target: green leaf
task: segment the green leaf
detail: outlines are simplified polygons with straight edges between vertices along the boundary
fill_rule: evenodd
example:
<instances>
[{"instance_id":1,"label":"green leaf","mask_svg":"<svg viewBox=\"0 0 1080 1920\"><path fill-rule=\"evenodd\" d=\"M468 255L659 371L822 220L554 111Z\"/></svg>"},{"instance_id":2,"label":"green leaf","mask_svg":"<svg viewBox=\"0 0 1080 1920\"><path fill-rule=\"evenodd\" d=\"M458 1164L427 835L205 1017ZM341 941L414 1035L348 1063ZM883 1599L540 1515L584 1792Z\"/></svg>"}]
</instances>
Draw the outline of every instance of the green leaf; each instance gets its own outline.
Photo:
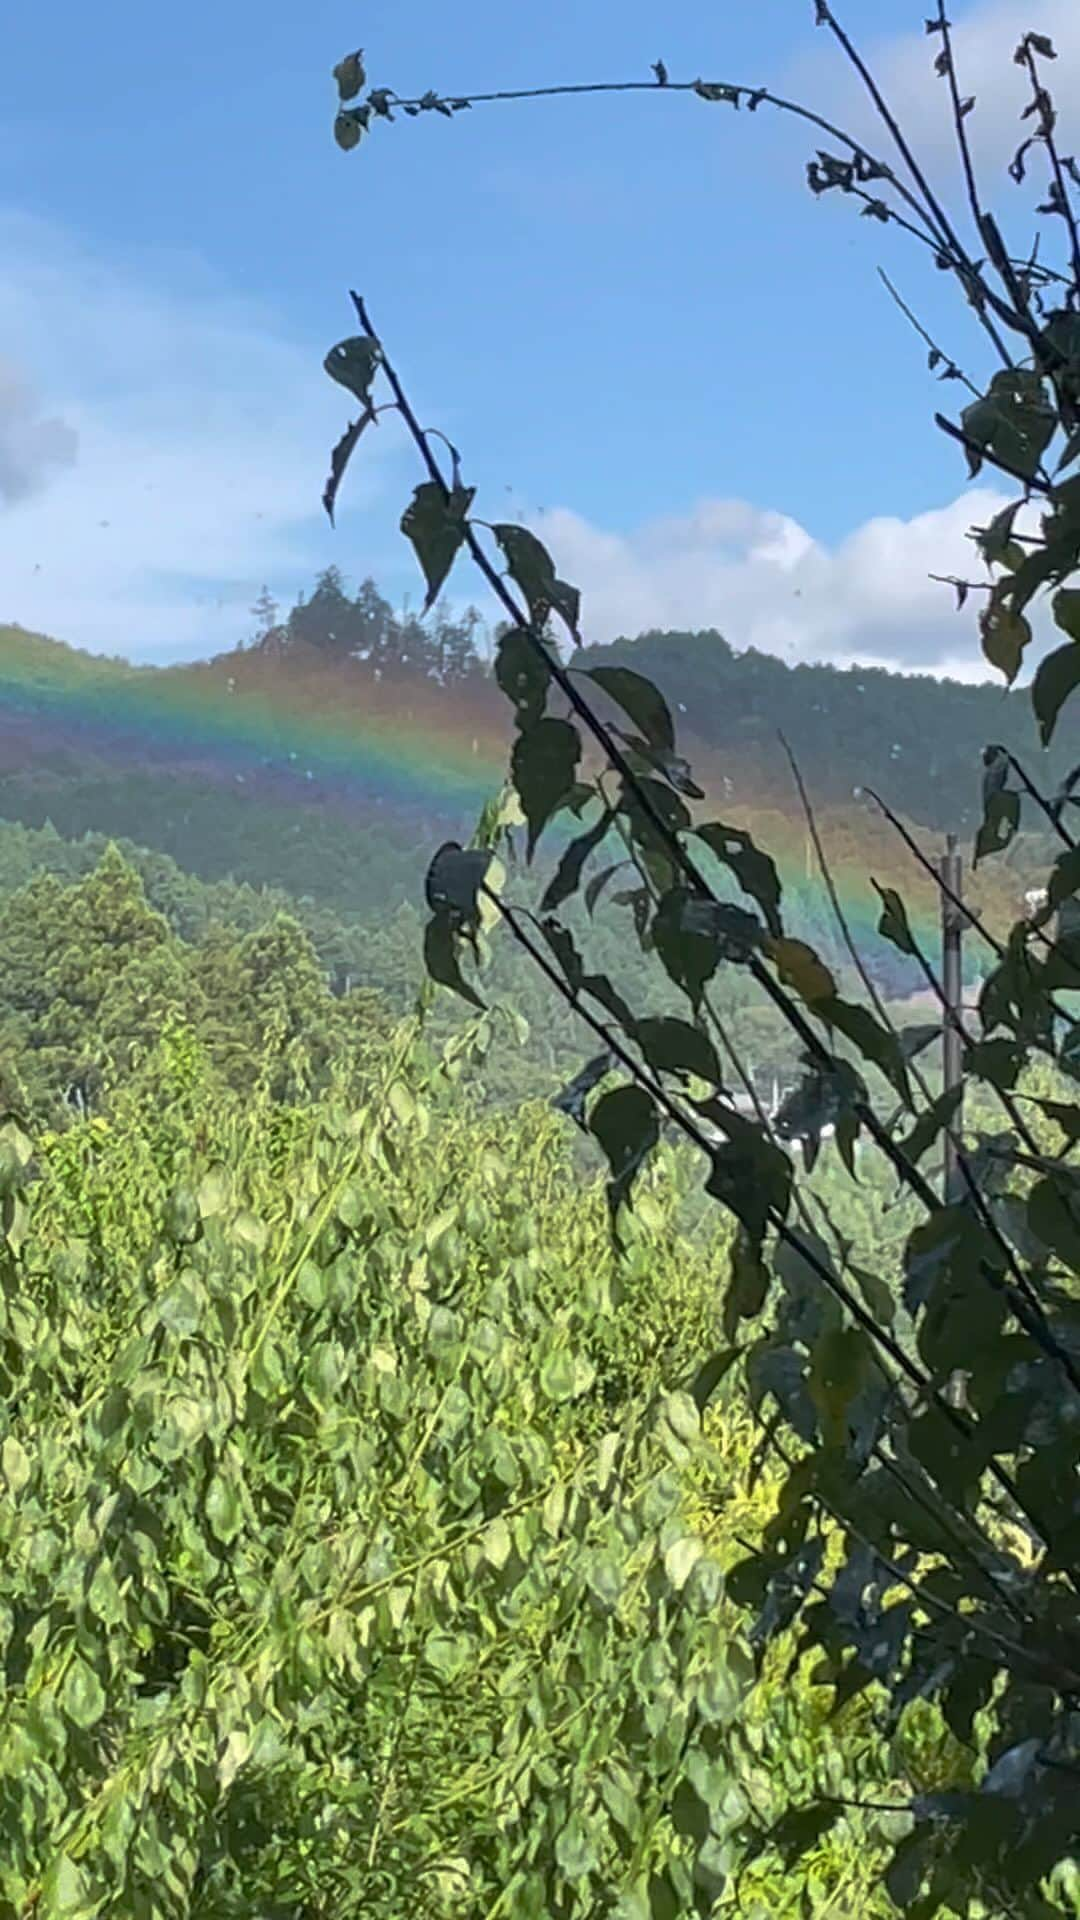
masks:
<instances>
[{"instance_id":1,"label":"green leaf","mask_svg":"<svg viewBox=\"0 0 1080 1920\"><path fill-rule=\"evenodd\" d=\"M578 642L579 597L576 589L558 578L550 555L540 540L528 530L511 523L500 523L493 527L494 534L506 558L509 572L525 596L531 618L537 628L543 628L550 609L557 610Z\"/></svg>"},{"instance_id":2,"label":"green leaf","mask_svg":"<svg viewBox=\"0 0 1080 1920\"><path fill-rule=\"evenodd\" d=\"M551 673L539 642L519 627L511 627L500 638L496 654L495 675L498 686L514 706L518 727L527 729L540 719L544 710Z\"/></svg>"},{"instance_id":3,"label":"green leaf","mask_svg":"<svg viewBox=\"0 0 1080 1920\"><path fill-rule=\"evenodd\" d=\"M974 478L982 467L984 455L1000 460L1004 467L1029 479L1035 476L1044 453L1056 430L1057 414L1039 375L1029 370L1008 367L995 374L986 395L972 402L961 414L961 426L966 437L976 445L967 451L970 475Z\"/></svg>"},{"instance_id":4,"label":"green leaf","mask_svg":"<svg viewBox=\"0 0 1080 1920\"><path fill-rule=\"evenodd\" d=\"M356 109L343 108L336 114L334 124L334 138L339 147L346 152L354 150L358 145L368 124L370 109L366 107Z\"/></svg>"},{"instance_id":5,"label":"green leaf","mask_svg":"<svg viewBox=\"0 0 1080 1920\"><path fill-rule=\"evenodd\" d=\"M863 1006L835 997L830 1002L818 1004L816 1010L832 1029L844 1035L866 1059L875 1064L906 1103L910 1096L904 1053L896 1034L881 1023Z\"/></svg>"},{"instance_id":6,"label":"green leaf","mask_svg":"<svg viewBox=\"0 0 1080 1920\"><path fill-rule=\"evenodd\" d=\"M1025 651L1032 638L1032 629L1026 617L1005 604L996 592L991 594L979 614L979 626L983 653L988 662L1003 674L1008 685L1012 685L1020 671Z\"/></svg>"},{"instance_id":7,"label":"green leaf","mask_svg":"<svg viewBox=\"0 0 1080 1920\"><path fill-rule=\"evenodd\" d=\"M810 945L795 939L774 939L768 945L767 950L784 985L793 989L811 1009L836 998L836 981Z\"/></svg>"},{"instance_id":8,"label":"green leaf","mask_svg":"<svg viewBox=\"0 0 1080 1920\"><path fill-rule=\"evenodd\" d=\"M555 1839L555 1859L562 1873L572 1882L597 1869L599 1862L589 1825L576 1813L572 1813Z\"/></svg>"},{"instance_id":9,"label":"green leaf","mask_svg":"<svg viewBox=\"0 0 1080 1920\"><path fill-rule=\"evenodd\" d=\"M606 808L593 827L570 843L561 857L558 867L542 898L541 911L549 914L577 891L583 868L591 853L599 847L609 831L612 816Z\"/></svg>"},{"instance_id":10,"label":"green leaf","mask_svg":"<svg viewBox=\"0 0 1080 1920\"><path fill-rule=\"evenodd\" d=\"M485 1004L476 991L463 977L458 958L458 941L451 920L445 915L434 915L428 924L424 936L424 959L429 978L450 989L483 1012Z\"/></svg>"},{"instance_id":11,"label":"green leaf","mask_svg":"<svg viewBox=\"0 0 1080 1920\"><path fill-rule=\"evenodd\" d=\"M1080 642L1080 588L1062 588L1052 596L1051 609L1055 623L1071 640Z\"/></svg>"},{"instance_id":12,"label":"green leaf","mask_svg":"<svg viewBox=\"0 0 1080 1920\"><path fill-rule=\"evenodd\" d=\"M624 859L611 865L592 878L586 887L584 897L587 911L592 914L602 892L610 881L623 867L632 864Z\"/></svg>"},{"instance_id":13,"label":"green leaf","mask_svg":"<svg viewBox=\"0 0 1080 1920\"><path fill-rule=\"evenodd\" d=\"M367 410L348 426L333 448L331 454L331 468L322 496L322 503L331 525L335 525L334 516L337 496L349 462L363 432L376 418L374 410L369 404Z\"/></svg>"},{"instance_id":14,"label":"green leaf","mask_svg":"<svg viewBox=\"0 0 1080 1920\"><path fill-rule=\"evenodd\" d=\"M93 1668L77 1653L69 1666L65 1679L62 1694L63 1710L72 1723L85 1731L96 1725L105 1713L107 1702L104 1688Z\"/></svg>"},{"instance_id":15,"label":"green leaf","mask_svg":"<svg viewBox=\"0 0 1080 1920\"><path fill-rule=\"evenodd\" d=\"M668 706L659 691L648 678L624 667L599 667L584 671L586 676L603 690L634 723L652 747L673 750L675 743L674 725Z\"/></svg>"},{"instance_id":16,"label":"green leaf","mask_svg":"<svg viewBox=\"0 0 1080 1920\"><path fill-rule=\"evenodd\" d=\"M758 902L770 932L776 939L783 936L780 916L781 883L773 860L756 846L750 834L720 822L712 822L694 829L695 833L733 874L742 889Z\"/></svg>"},{"instance_id":17,"label":"green leaf","mask_svg":"<svg viewBox=\"0 0 1080 1920\"><path fill-rule=\"evenodd\" d=\"M653 920L652 935L656 952L669 976L688 996L695 1008L699 1006L704 988L719 964L720 952L718 940L711 932L694 931L697 924L694 917L696 898L686 887L676 886L666 891L660 900Z\"/></svg>"},{"instance_id":18,"label":"green leaf","mask_svg":"<svg viewBox=\"0 0 1080 1920\"><path fill-rule=\"evenodd\" d=\"M759 1126L715 1100L702 1109L703 1114L724 1136L724 1143L712 1147L706 1192L726 1205L743 1224L753 1246L759 1247L772 1210L786 1217L791 1195L792 1170L790 1161Z\"/></svg>"},{"instance_id":19,"label":"green leaf","mask_svg":"<svg viewBox=\"0 0 1080 1920\"><path fill-rule=\"evenodd\" d=\"M934 1143L942 1131L950 1125L955 1116L963 1098L963 1086L951 1088L935 1099L927 1111L920 1115L908 1134L900 1143L901 1151L910 1162L917 1165L922 1156Z\"/></svg>"},{"instance_id":20,"label":"green leaf","mask_svg":"<svg viewBox=\"0 0 1080 1920\"><path fill-rule=\"evenodd\" d=\"M878 933L905 954L916 955L917 948L911 932L903 900L897 891L888 887L883 887L873 878L871 882L882 901L882 912L877 929Z\"/></svg>"},{"instance_id":21,"label":"green leaf","mask_svg":"<svg viewBox=\"0 0 1080 1920\"><path fill-rule=\"evenodd\" d=\"M401 521L401 530L414 547L428 585L422 613L430 612L467 533L467 517L476 489L455 485L448 496L440 483L429 481L418 485Z\"/></svg>"},{"instance_id":22,"label":"green leaf","mask_svg":"<svg viewBox=\"0 0 1080 1920\"><path fill-rule=\"evenodd\" d=\"M30 1461L25 1449L15 1435L8 1434L0 1447L0 1467L10 1493L15 1499L23 1491L31 1477Z\"/></svg>"},{"instance_id":23,"label":"green leaf","mask_svg":"<svg viewBox=\"0 0 1080 1920\"><path fill-rule=\"evenodd\" d=\"M232 1187L231 1174L223 1162L215 1162L203 1176L195 1195L200 1215L204 1219L220 1215L228 1206L231 1196Z\"/></svg>"},{"instance_id":24,"label":"green leaf","mask_svg":"<svg viewBox=\"0 0 1080 1920\"><path fill-rule=\"evenodd\" d=\"M582 745L577 731L567 720L542 718L516 737L511 762L513 780L528 826L528 859L532 859L540 835L549 818L565 800L576 780Z\"/></svg>"},{"instance_id":25,"label":"green leaf","mask_svg":"<svg viewBox=\"0 0 1080 1920\"><path fill-rule=\"evenodd\" d=\"M492 856L487 849L463 849L458 843L451 841L443 844L432 858L425 880L425 897L432 914L445 916L454 928L464 927L475 928L480 920L480 891L492 865Z\"/></svg>"},{"instance_id":26,"label":"green leaf","mask_svg":"<svg viewBox=\"0 0 1080 1920\"><path fill-rule=\"evenodd\" d=\"M608 1160L611 1176L608 1188L609 1203L613 1216L621 1204L629 1200L634 1180L659 1139L659 1124L654 1101L645 1089L632 1085L623 1085L601 1096L589 1116L589 1129L600 1144Z\"/></svg>"},{"instance_id":27,"label":"green leaf","mask_svg":"<svg viewBox=\"0 0 1080 1920\"><path fill-rule=\"evenodd\" d=\"M639 1021L634 1030L634 1036L650 1067L657 1073L692 1074L718 1087L722 1082L722 1072L713 1042L700 1029L674 1017L653 1017Z\"/></svg>"},{"instance_id":28,"label":"green leaf","mask_svg":"<svg viewBox=\"0 0 1080 1920\"><path fill-rule=\"evenodd\" d=\"M1035 674L1031 692L1032 705L1039 725L1041 742L1044 747L1049 744L1061 706L1080 683L1080 643L1069 641L1043 658ZM1080 590L1076 596L1080 602Z\"/></svg>"},{"instance_id":29,"label":"green leaf","mask_svg":"<svg viewBox=\"0 0 1080 1920\"><path fill-rule=\"evenodd\" d=\"M712 1396L740 1355L741 1349L733 1344L711 1356L700 1367L689 1389L690 1396L702 1414Z\"/></svg>"},{"instance_id":30,"label":"green leaf","mask_svg":"<svg viewBox=\"0 0 1080 1920\"><path fill-rule=\"evenodd\" d=\"M781 1855L786 1869L790 1870L801 1856L817 1846L824 1835L836 1822L842 1811L840 1806L815 1804L791 1809L769 1830L770 1843Z\"/></svg>"},{"instance_id":31,"label":"green leaf","mask_svg":"<svg viewBox=\"0 0 1080 1920\"><path fill-rule=\"evenodd\" d=\"M983 816L976 838L972 864L977 867L982 860L1005 849L1014 837L1020 825L1021 799L1019 792L1004 786L990 790L985 799Z\"/></svg>"},{"instance_id":32,"label":"green leaf","mask_svg":"<svg viewBox=\"0 0 1080 1920\"><path fill-rule=\"evenodd\" d=\"M366 335L350 337L333 347L324 360L325 371L336 381L367 405L369 401L369 391L382 357L380 344Z\"/></svg>"},{"instance_id":33,"label":"green leaf","mask_svg":"<svg viewBox=\"0 0 1080 1920\"><path fill-rule=\"evenodd\" d=\"M99 1910L98 1903L92 1899L90 1882L84 1867L72 1859L68 1851L62 1850L53 1855L43 1875L41 1885L41 1904L43 1919L53 1920L59 1916L87 1916Z\"/></svg>"},{"instance_id":34,"label":"green leaf","mask_svg":"<svg viewBox=\"0 0 1080 1920\"><path fill-rule=\"evenodd\" d=\"M676 1832L693 1840L699 1848L709 1835L711 1821L710 1808L699 1796L689 1781L684 1779L677 1786L671 1800L671 1819Z\"/></svg>"},{"instance_id":35,"label":"green leaf","mask_svg":"<svg viewBox=\"0 0 1080 1920\"><path fill-rule=\"evenodd\" d=\"M833 1326L824 1330L814 1349L809 1385L811 1396L821 1418L823 1434L827 1443L842 1445L848 1437L849 1413L853 1403L875 1376L873 1355L866 1333L858 1326Z\"/></svg>"},{"instance_id":36,"label":"green leaf","mask_svg":"<svg viewBox=\"0 0 1080 1920\"><path fill-rule=\"evenodd\" d=\"M243 1524L243 1511L239 1491L234 1481L218 1471L211 1476L205 1499L205 1509L209 1523L218 1539L226 1546L230 1545L240 1532Z\"/></svg>"},{"instance_id":37,"label":"green leaf","mask_svg":"<svg viewBox=\"0 0 1080 1920\"><path fill-rule=\"evenodd\" d=\"M552 1402L561 1403L568 1401L574 1397L577 1376L574 1355L566 1346L558 1346L550 1351L540 1366L538 1378L541 1390Z\"/></svg>"},{"instance_id":38,"label":"green leaf","mask_svg":"<svg viewBox=\"0 0 1080 1920\"><path fill-rule=\"evenodd\" d=\"M366 76L362 55L363 49L358 50L344 57L333 69L333 77L337 84L340 101L346 102L356 98L365 85Z\"/></svg>"},{"instance_id":39,"label":"green leaf","mask_svg":"<svg viewBox=\"0 0 1080 1920\"><path fill-rule=\"evenodd\" d=\"M741 1320L755 1317L763 1308L768 1292L769 1276L761 1256L760 1247L740 1223L730 1254L730 1276L723 1307L723 1330L729 1339L733 1338Z\"/></svg>"}]
</instances>

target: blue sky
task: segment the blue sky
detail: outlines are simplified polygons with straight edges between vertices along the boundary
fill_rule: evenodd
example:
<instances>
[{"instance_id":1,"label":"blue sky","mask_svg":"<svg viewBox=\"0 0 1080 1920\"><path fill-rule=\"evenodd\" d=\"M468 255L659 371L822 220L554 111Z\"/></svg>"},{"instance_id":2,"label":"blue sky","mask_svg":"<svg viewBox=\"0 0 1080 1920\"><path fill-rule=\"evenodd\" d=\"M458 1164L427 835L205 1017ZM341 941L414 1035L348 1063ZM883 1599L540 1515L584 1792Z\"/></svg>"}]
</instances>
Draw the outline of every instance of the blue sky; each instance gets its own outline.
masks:
<instances>
[{"instance_id":1,"label":"blue sky","mask_svg":"<svg viewBox=\"0 0 1080 1920\"><path fill-rule=\"evenodd\" d=\"M561 571L584 585L586 622L598 638L652 624L705 625L794 657L859 658L977 672L975 629L924 576L963 564L963 531L991 502L963 500L963 466L931 424L942 395L874 271L882 263L976 377L986 366L959 302L905 242L836 201L814 202L802 181L810 131L763 109L754 117L684 96L531 102L378 126L353 155L332 142L334 60L362 43L371 82L407 94L644 77L660 55L673 75L772 85L863 129L864 108L805 0L655 7L638 0L515 10L490 0L292 7L190 0L181 22L133 0L90 11L66 1L22 10L5 27L0 106L0 615L97 649L158 661L215 651L250 629L246 610L264 578L287 600L331 559L400 599L416 578L395 523L417 477L413 453L389 420L362 447L333 533L318 508L328 449L348 410L320 368L326 347L353 327L347 288L358 286L424 418L459 441L485 517L525 516L556 546ZM953 7L959 47L982 103L971 121L995 170L1011 150L1021 93L1009 56L1020 30L1043 24L1080 59L1076 0L985 0ZM937 178L953 177L919 4L850 0L840 14L918 123ZM463 574L454 595L484 601Z\"/></svg>"}]
</instances>

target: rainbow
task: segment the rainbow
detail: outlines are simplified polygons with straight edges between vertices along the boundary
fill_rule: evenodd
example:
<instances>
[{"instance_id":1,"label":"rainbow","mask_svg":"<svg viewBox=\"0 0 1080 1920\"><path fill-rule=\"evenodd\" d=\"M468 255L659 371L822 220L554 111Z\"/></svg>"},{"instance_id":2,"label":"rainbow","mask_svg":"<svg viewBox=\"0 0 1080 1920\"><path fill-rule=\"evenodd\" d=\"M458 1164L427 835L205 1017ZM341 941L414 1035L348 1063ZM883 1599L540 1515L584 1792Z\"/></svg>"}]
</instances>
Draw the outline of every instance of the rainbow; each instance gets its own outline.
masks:
<instances>
[{"instance_id":1,"label":"rainbow","mask_svg":"<svg viewBox=\"0 0 1080 1920\"><path fill-rule=\"evenodd\" d=\"M90 656L16 628L0 629L0 810L13 776L138 771L211 786L275 811L314 807L352 821L395 823L413 836L467 837L481 806L503 784L513 730L509 708L489 683L449 690L421 680L376 683L359 663L303 665L244 651L187 667L143 668ZM719 818L749 831L780 869L789 931L836 954L836 927L797 798L765 789L760 764L738 766L688 738L683 744L708 799L694 809L698 819ZM920 977L876 932L880 906L869 876L902 892L916 938L931 957L938 952L938 902L933 888L885 824L862 809L822 811L818 822L844 915L857 946L898 988L913 989ZM973 902L997 928L1007 925L1019 907L992 867L968 883ZM936 834L917 835L931 855L939 851ZM971 941L968 958L972 970L979 957Z\"/></svg>"}]
</instances>

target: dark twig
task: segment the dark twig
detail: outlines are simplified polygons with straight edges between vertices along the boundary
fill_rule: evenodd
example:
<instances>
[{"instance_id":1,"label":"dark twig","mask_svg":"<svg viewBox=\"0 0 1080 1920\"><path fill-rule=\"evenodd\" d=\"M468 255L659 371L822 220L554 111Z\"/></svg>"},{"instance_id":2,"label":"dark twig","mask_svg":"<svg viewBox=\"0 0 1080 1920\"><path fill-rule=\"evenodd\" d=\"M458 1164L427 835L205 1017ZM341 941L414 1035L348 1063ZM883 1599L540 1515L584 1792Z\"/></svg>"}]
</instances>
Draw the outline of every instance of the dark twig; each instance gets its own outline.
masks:
<instances>
[{"instance_id":1,"label":"dark twig","mask_svg":"<svg viewBox=\"0 0 1080 1920\"><path fill-rule=\"evenodd\" d=\"M931 354L946 364L946 378L950 375L961 382L974 397L981 398L980 391L948 355L939 348L895 287L883 268L878 267L878 273L894 301L927 346Z\"/></svg>"},{"instance_id":2,"label":"dark twig","mask_svg":"<svg viewBox=\"0 0 1080 1920\"><path fill-rule=\"evenodd\" d=\"M1032 83L1034 100L1040 117L1040 136L1049 156L1056 186L1056 203L1069 233L1074 289L1080 288L1080 229L1068 189L1062 164L1054 136L1055 115L1047 89L1040 83L1030 36L1025 35L1021 43L1023 57L1022 64L1026 66Z\"/></svg>"}]
</instances>

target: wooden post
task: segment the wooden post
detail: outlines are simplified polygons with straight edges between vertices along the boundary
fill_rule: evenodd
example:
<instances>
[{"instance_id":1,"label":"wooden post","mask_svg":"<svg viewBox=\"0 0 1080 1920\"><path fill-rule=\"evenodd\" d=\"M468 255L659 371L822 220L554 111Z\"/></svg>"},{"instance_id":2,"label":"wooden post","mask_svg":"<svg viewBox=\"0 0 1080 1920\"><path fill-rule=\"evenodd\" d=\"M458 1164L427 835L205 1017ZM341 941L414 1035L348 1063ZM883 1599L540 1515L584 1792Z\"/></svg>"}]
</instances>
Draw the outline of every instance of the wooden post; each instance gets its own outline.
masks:
<instances>
[{"instance_id":1,"label":"wooden post","mask_svg":"<svg viewBox=\"0 0 1080 1920\"><path fill-rule=\"evenodd\" d=\"M963 1086L963 1053L960 1025L962 1014L962 937L963 915L954 902L962 897L962 862L955 833L946 838L946 852L939 865L943 889L941 895L943 1022L943 1092ZM964 1196L953 1140L946 1133L944 1163L944 1201L952 1205ZM962 1122L962 1103L957 1108L949 1126L958 1130Z\"/></svg>"}]
</instances>

